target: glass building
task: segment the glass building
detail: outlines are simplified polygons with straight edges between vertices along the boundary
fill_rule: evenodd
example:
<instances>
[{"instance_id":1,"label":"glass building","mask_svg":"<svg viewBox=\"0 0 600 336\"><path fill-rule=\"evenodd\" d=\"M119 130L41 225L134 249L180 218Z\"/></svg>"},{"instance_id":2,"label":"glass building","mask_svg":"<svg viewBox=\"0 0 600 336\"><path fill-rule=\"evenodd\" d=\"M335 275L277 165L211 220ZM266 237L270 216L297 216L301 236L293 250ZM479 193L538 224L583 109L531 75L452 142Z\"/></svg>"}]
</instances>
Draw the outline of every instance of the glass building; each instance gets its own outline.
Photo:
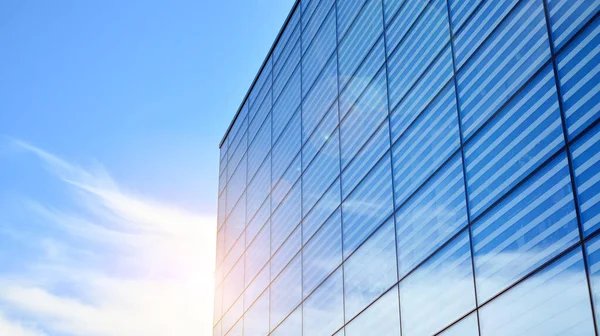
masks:
<instances>
[{"instance_id":1,"label":"glass building","mask_svg":"<svg viewBox=\"0 0 600 336\"><path fill-rule=\"evenodd\" d=\"M600 318L600 0L297 0L221 144L214 324L214 336L312 335L598 335Z\"/></svg>"}]
</instances>

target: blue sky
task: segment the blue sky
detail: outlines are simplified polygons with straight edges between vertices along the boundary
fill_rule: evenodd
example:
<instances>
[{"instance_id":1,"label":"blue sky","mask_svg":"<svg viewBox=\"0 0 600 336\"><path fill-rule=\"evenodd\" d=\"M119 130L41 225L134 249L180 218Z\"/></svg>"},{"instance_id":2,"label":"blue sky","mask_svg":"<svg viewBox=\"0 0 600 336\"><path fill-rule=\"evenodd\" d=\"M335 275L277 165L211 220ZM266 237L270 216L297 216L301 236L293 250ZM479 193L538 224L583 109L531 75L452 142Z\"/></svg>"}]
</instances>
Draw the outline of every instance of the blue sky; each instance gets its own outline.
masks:
<instances>
[{"instance_id":1,"label":"blue sky","mask_svg":"<svg viewBox=\"0 0 600 336\"><path fill-rule=\"evenodd\" d=\"M218 174L218 144L293 4L293 0L219 1L35 1L7 0L0 2L0 236L0 335L163 335L177 324L178 335L209 334L208 318L197 318L213 303L210 294L212 267ZM180 316L181 310L197 316ZM157 291L165 294L148 300Z\"/></svg>"}]
</instances>

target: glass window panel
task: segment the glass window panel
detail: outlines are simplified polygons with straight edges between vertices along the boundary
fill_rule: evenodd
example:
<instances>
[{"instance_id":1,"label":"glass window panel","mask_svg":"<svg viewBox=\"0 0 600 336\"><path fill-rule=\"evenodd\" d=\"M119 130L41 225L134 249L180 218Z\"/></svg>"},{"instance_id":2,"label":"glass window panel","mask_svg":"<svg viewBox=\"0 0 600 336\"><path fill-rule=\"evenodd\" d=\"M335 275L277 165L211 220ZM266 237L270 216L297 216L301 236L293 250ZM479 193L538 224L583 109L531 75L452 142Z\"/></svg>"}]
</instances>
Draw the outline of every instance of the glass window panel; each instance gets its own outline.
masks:
<instances>
[{"instance_id":1,"label":"glass window panel","mask_svg":"<svg viewBox=\"0 0 600 336\"><path fill-rule=\"evenodd\" d=\"M235 208L231 213L226 222L224 229L225 234L224 243L225 248L224 250L227 254L234 244L243 232L245 227L246 214L245 209L246 211L245 193L240 199Z\"/></svg>"},{"instance_id":2,"label":"glass window panel","mask_svg":"<svg viewBox=\"0 0 600 336\"><path fill-rule=\"evenodd\" d=\"M303 296L305 297L320 283L330 274L331 274L342 261L341 212L337 211L318 231L308 242L303 249Z\"/></svg>"},{"instance_id":3,"label":"glass window panel","mask_svg":"<svg viewBox=\"0 0 600 336\"><path fill-rule=\"evenodd\" d=\"M439 334L439 336L479 336L479 330L477 318L477 313L472 313L461 320Z\"/></svg>"},{"instance_id":4,"label":"glass window panel","mask_svg":"<svg viewBox=\"0 0 600 336\"><path fill-rule=\"evenodd\" d=\"M600 188L600 123L588 132L571 145L571 149L576 186L578 196L582 222L585 234L589 234L600 227L600 198L599 194Z\"/></svg>"},{"instance_id":5,"label":"glass window panel","mask_svg":"<svg viewBox=\"0 0 600 336\"><path fill-rule=\"evenodd\" d=\"M245 290L243 295L244 299L244 308L247 310L249 306L253 304L257 299L267 288L270 282L270 268L268 263L260 272L252 282Z\"/></svg>"},{"instance_id":6,"label":"glass window panel","mask_svg":"<svg viewBox=\"0 0 600 336\"><path fill-rule=\"evenodd\" d=\"M581 249L578 248L545 269L529 278L484 306L479 312L481 332L481 336L503 335L595 335L589 295L583 261L581 255Z\"/></svg>"},{"instance_id":7,"label":"glass window panel","mask_svg":"<svg viewBox=\"0 0 600 336\"><path fill-rule=\"evenodd\" d=\"M382 336L400 336L400 323L399 316L398 293L398 287L395 286L359 315L346 326L346 336L352 336L375 335Z\"/></svg>"},{"instance_id":8,"label":"glass window panel","mask_svg":"<svg viewBox=\"0 0 600 336\"><path fill-rule=\"evenodd\" d=\"M217 243L216 260L216 264L218 265L222 263L225 256L225 246L224 242L225 234L225 228L223 227L218 231L217 236Z\"/></svg>"},{"instance_id":9,"label":"glass window panel","mask_svg":"<svg viewBox=\"0 0 600 336\"><path fill-rule=\"evenodd\" d=\"M220 148L220 158L219 173L221 176L226 169L228 154L227 150L228 148L227 143L228 145L228 141L224 141L221 147Z\"/></svg>"},{"instance_id":10,"label":"glass window panel","mask_svg":"<svg viewBox=\"0 0 600 336\"><path fill-rule=\"evenodd\" d=\"M484 42L501 23L506 16L515 6L519 0L508 0L506 1L485 1L481 7L474 14L460 31L454 30L455 35L454 40L454 52L457 69L460 69L470 57ZM469 1L451 0L459 4L464 5ZM541 3L529 1L530 4L534 4L542 7Z\"/></svg>"},{"instance_id":11,"label":"glass window panel","mask_svg":"<svg viewBox=\"0 0 600 336\"><path fill-rule=\"evenodd\" d=\"M340 133L341 139L342 161L342 167L345 167L378 128L388 115L385 71L382 71L370 84L363 94L341 122L341 129Z\"/></svg>"},{"instance_id":12,"label":"glass window panel","mask_svg":"<svg viewBox=\"0 0 600 336\"><path fill-rule=\"evenodd\" d=\"M456 112L456 100L453 80L451 81L453 73L452 65L451 52L450 48L446 48L441 55L432 65L422 78L418 80L414 87L393 110L391 117L391 124L392 138L394 142L403 135L406 131L422 113L435 113L434 111L441 110L445 111L452 110Z\"/></svg>"},{"instance_id":13,"label":"glass window panel","mask_svg":"<svg viewBox=\"0 0 600 336\"><path fill-rule=\"evenodd\" d=\"M288 49L290 44L294 44L295 40L294 36L298 33L296 29L300 26L301 10L299 5L294 11L289 21L287 26L284 30L278 42L274 48L272 57L274 62L274 67L276 70L278 62L280 64L282 60L281 57L285 58L285 50Z\"/></svg>"},{"instance_id":14,"label":"glass window panel","mask_svg":"<svg viewBox=\"0 0 600 336\"><path fill-rule=\"evenodd\" d=\"M272 95L269 90L265 96L263 100L260 104L256 104L255 110L255 116L250 124L248 134L248 139L251 143L255 138L257 133L261 127L266 121L267 118L270 118L270 114L272 107L273 103L272 99Z\"/></svg>"},{"instance_id":15,"label":"glass window panel","mask_svg":"<svg viewBox=\"0 0 600 336\"><path fill-rule=\"evenodd\" d=\"M338 35L338 39L341 40L345 34L347 30L351 25L356 24L355 21L356 17L364 6L366 1L364 0L348 0L344 1L337 1L337 15Z\"/></svg>"},{"instance_id":16,"label":"glass window panel","mask_svg":"<svg viewBox=\"0 0 600 336\"><path fill-rule=\"evenodd\" d=\"M318 34L322 33L322 30L328 28L322 27L330 23L332 14L335 15L335 9L331 7L335 1L333 0L313 0L312 3L314 10L309 13L304 13L303 20L303 31L302 36L303 54L312 43L317 43L318 39ZM327 16L330 21L324 23L324 21ZM332 20L336 20L334 16ZM327 15L331 13L331 15Z\"/></svg>"},{"instance_id":17,"label":"glass window panel","mask_svg":"<svg viewBox=\"0 0 600 336\"><path fill-rule=\"evenodd\" d=\"M303 209L308 212L328 189L337 178L340 172L339 146L338 133L336 132L331 136L305 171L303 177Z\"/></svg>"},{"instance_id":18,"label":"glass window panel","mask_svg":"<svg viewBox=\"0 0 600 336\"><path fill-rule=\"evenodd\" d=\"M226 312L236 299L241 295L244 288L244 258L240 258L231 271L225 278L223 285L223 310Z\"/></svg>"},{"instance_id":19,"label":"glass window panel","mask_svg":"<svg viewBox=\"0 0 600 336\"><path fill-rule=\"evenodd\" d=\"M487 124L472 139L465 147L465 159L467 171L467 178L472 217L476 217L491 204L513 187L555 153L565 145L554 77L549 65L513 99Z\"/></svg>"},{"instance_id":20,"label":"glass window panel","mask_svg":"<svg viewBox=\"0 0 600 336\"><path fill-rule=\"evenodd\" d=\"M304 97L309 90L323 68L335 51L336 41L335 11L331 10L329 15L305 53L302 58L302 96ZM304 42L302 47L306 47ZM321 0L323 1L330 1L332 0Z\"/></svg>"},{"instance_id":21,"label":"glass window panel","mask_svg":"<svg viewBox=\"0 0 600 336\"><path fill-rule=\"evenodd\" d=\"M303 242L305 243L315 232L321 225L339 206L341 201L340 198L340 181L338 179L315 205L304 219L302 224L303 228Z\"/></svg>"},{"instance_id":22,"label":"glass window panel","mask_svg":"<svg viewBox=\"0 0 600 336\"><path fill-rule=\"evenodd\" d=\"M222 170L219 176L219 194L221 194L224 190L226 186L227 182L227 177L228 177L226 172Z\"/></svg>"},{"instance_id":23,"label":"glass window panel","mask_svg":"<svg viewBox=\"0 0 600 336\"><path fill-rule=\"evenodd\" d=\"M300 255L293 260L273 282L270 288L270 297L271 301L270 308L270 324L272 330L276 326L299 304L302 299L301 264Z\"/></svg>"},{"instance_id":24,"label":"glass window panel","mask_svg":"<svg viewBox=\"0 0 600 336\"><path fill-rule=\"evenodd\" d=\"M273 336L302 336L302 309L303 308L299 307L282 322L271 334Z\"/></svg>"},{"instance_id":25,"label":"glass window panel","mask_svg":"<svg viewBox=\"0 0 600 336\"><path fill-rule=\"evenodd\" d=\"M346 321L350 319L393 285L397 281L396 254L394 232L394 222L391 218L375 232L344 264L345 298L345 313Z\"/></svg>"},{"instance_id":26,"label":"glass window panel","mask_svg":"<svg viewBox=\"0 0 600 336\"><path fill-rule=\"evenodd\" d=\"M475 269L479 302L484 302L569 246L578 240L579 236L567 161L564 152L516 189L497 205L475 222L472 229L475 259Z\"/></svg>"},{"instance_id":27,"label":"glass window panel","mask_svg":"<svg viewBox=\"0 0 600 336\"><path fill-rule=\"evenodd\" d=\"M548 0L548 6L554 44L557 51L559 49L600 10L600 2L595 0L582 0L578 1L562 0Z\"/></svg>"},{"instance_id":28,"label":"glass window panel","mask_svg":"<svg viewBox=\"0 0 600 336\"><path fill-rule=\"evenodd\" d=\"M218 199L218 227L220 230L225 222L227 207L226 208L227 192L222 192Z\"/></svg>"},{"instance_id":29,"label":"glass window panel","mask_svg":"<svg viewBox=\"0 0 600 336\"><path fill-rule=\"evenodd\" d=\"M600 117L600 47L600 19L597 18L571 43L557 56L557 64L562 91L563 105L567 121L568 132L571 139Z\"/></svg>"},{"instance_id":30,"label":"glass window panel","mask_svg":"<svg viewBox=\"0 0 600 336\"><path fill-rule=\"evenodd\" d=\"M308 165L326 142L328 141L338 124L338 106L334 103L331 108L327 113L303 147L302 165L304 171Z\"/></svg>"},{"instance_id":31,"label":"glass window panel","mask_svg":"<svg viewBox=\"0 0 600 336\"><path fill-rule=\"evenodd\" d=\"M300 150L301 142L301 125L300 112L299 110L288 124L274 146L272 151L273 155L272 172L274 181L279 179L289 166Z\"/></svg>"},{"instance_id":32,"label":"glass window panel","mask_svg":"<svg viewBox=\"0 0 600 336\"><path fill-rule=\"evenodd\" d=\"M343 225L344 247L344 256L346 257L370 235L393 211L393 196L390 161L389 155L386 155L343 203Z\"/></svg>"},{"instance_id":33,"label":"glass window panel","mask_svg":"<svg viewBox=\"0 0 600 336\"><path fill-rule=\"evenodd\" d=\"M365 90L371 83L376 75L384 71L383 69L385 58L383 39L380 39L372 49L367 57L354 74L348 74L340 73L340 79L347 84L341 87L341 91L339 103L340 107L340 115L342 119L344 118L350 109L354 106L356 101L360 98Z\"/></svg>"},{"instance_id":34,"label":"glass window panel","mask_svg":"<svg viewBox=\"0 0 600 336\"><path fill-rule=\"evenodd\" d=\"M299 180L290 192L273 214L271 220L271 246L272 252L276 251L283 242L300 222L301 220L301 184Z\"/></svg>"},{"instance_id":35,"label":"glass window panel","mask_svg":"<svg viewBox=\"0 0 600 336\"><path fill-rule=\"evenodd\" d=\"M214 325L221 319L222 315L222 311L223 307L222 306L223 300L222 294L223 296L222 286L218 286L215 290L214 299L213 321L213 325Z\"/></svg>"},{"instance_id":36,"label":"glass window panel","mask_svg":"<svg viewBox=\"0 0 600 336\"><path fill-rule=\"evenodd\" d=\"M247 226L245 231L246 237L245 241L247 246L250 244L259 231L265 224L268 220L270 215L270 200L268 196L267 198L256 213L254 217L250 220Z\"/></svg>"},{"instance_id":37,"label":"glass window panel","mask_svg":"<svg viewBox=\"0 0 600 336\"><path fill-rule=\"evenodd\" d=\"M392 14L388 15L387 11L391 9L388 8L401 7L397 4L392 4L392 3L401 1L393 0L384 0L386 3L386 19L389 25L386 30L387 46L388 56L393 52L400 42L415 23L425 8L426 8L430 1L406 1L396 16Z\"/></svg>"},{"instance_id":38,"label":"glass window panel","mask_svg":"<svg viewBox=\"0 0 600 336\"><path fill-rule=\"evenodd\" d=\"M303 139L308 139L326 113L332 108L332 104L334 103L338 93L337 80L337 66L336 57L332 57L328 64L323 71L313 87L305 98L302 104L303 132Z\"/></svg>"},{"instance_id":39,"label":"glass window panel","mask_svg":"<svg viewBox=\"0 0 600 336\"><path fill-rule=\"evenodd\" d=\"M246 312L243 320L244 322L244 336L266 336L269 332L269 291L265 291L261 296Z\"/></svg>"},{"instance_id":40,"label":"glass window panel","mask_svg":"<svg viewBox=\"0 0 600 336\"><path fill-rule=\"evenodd\" d=\"M460 140L455 99L449 91L438 104L434 104L432 109L427 109L394 145L392 151L396 201L397 207L401 204L437 170L460 146Z\"/></svg>"},{"instance_id":41,"label":"glass window panel","mask_svg":"<svg viewBox=\"0 0 600 336\"><path fill-rule=\"evenodd\" d=\"M269 155L265 160L255 176L253 177L248 186L247 195L247 217L252 218L269 195L271 187L271 159Z\"/></svg>"},{"instance_id":42,"label":"glass window panel","mask_svg":"<svg viewBox=\"0 0 600 336\"><path fill-rule=\"evenodd\" d=\"M271 149L271 118L267 118L265 122L262 126L256 137L249 147L248 152L248 156L247 171L249 177L252 178L255 174L264 161L268 154Z\"/></svg>"},{"instance_id":43,"label":"glass window panel","mask_svg":"<svg viewBox=\"0 0 600 336\"><path fill-rule=\"evenodd\" d=\"M428 7L425 13L408 33L406 37L394 52L390 52L388 60L389 83L390 97L390 106L395 106L405 95L419 78L426 70L448 43L450 38L447 14L447 6L445 0L434 0Z\"/></svg>"},{"instance_id":44,"label":"glass window panel","mask_svg":"<svg viewBox=\"0 0 600 336\"><path fill-rule=\"evenodd\" d=\"M222 321L222 330L225 335L229 335L230 330L237 327L235 324L241 317L243 313L243 305L241 297L225 314ZM233 334L237 334L237 330L233 330Z\"/></svg>"},{"instance_id":45,"label":"glass window panel","mask_svg":"<svg viewBox=\"0 0 600 336\"><path fill-rule=\"evenodd\" d=\"M475 308L475 296L472 267L469 234L466 230L412 273L400 283L402 329L403 335L409 336L418 335L433 335L471 310Z\"/></svg>"},{"instance_id":46,"label":"glass window panel","mask_svg":"<svg viewBox=\"0 0 600 336\"><path fill-rule=\"evenodd\" d=\"M550 51L542 2L522 1L500 25L489 38L459 72L457 76L459 97L461 109L462 130L466 139L472 135L474 131L480 127L490 115L498 109L550 58ZM492 1L502 7L510 7L503 3Z\"/></svg>"},{"instance_id":47,"label":"glass window panel","mask_svg":"<svg viewBox=\"0 0 600 336\"><path fill-rule=\"evenodd\" d=\"M401 278L405 275L460 230L467 225L467 219L466 202L462 169L462 163L458 154L442 168L433 178L396 212L399 273Z\"/></svg>"},{"instance_id":48,"label":"glass window panel","mask_svg":"<svg viewBox=\"0 0 600 336\"><path fill-rule=\"evenodd\" d=\"M260 104L264 98L266 94L271 87L272 81L271 77L272 69L272 58L269 58L266 63L249 95L248 99L250 110L250 120L252 120L254 116L252 112L255 105Z\"/></svg>"},{"instance_id":49,"label":"glass window panel","mask_svg":"<svg viewBox=\"0 0 600 336\"><path fill-rule=\"evenodd\" d=\"M238 148L240 144L242 139L246 137L246 133L248 126L248 118L247 120L248 108L246 103L241 109L239 115L235 119L229 134L230 134L230 145L233 150L229 152L229 160Z\"/></svg>"},{"instance_id":50,"label":"glass window panel","mask_svg":"<svg viewBox=\"0 0 600 336\"><path fill-rule=\"evenodd\" d=\"M273 122L272 139L274 143L275 143L290 120L299 109L301 100L300 91L301 78L300 77L300 72L298 69L292 76L283 91L274 105L273 110L273 117L272 124Z\"/></svg>"},{"instance_id":51,"label":"glass window panel","mask_svg":"<svg viewBox=\"0 0 600 336\"><path fill-rule=\"evenodd\" d=\"M301 156L298 154L296 158L292 163L287 169L283 176L277 180L272 181L274 186L272 193L272 209L276 209L289 192L296 182L300 178L301 172Z\"/></svg>"},{"instance_id":52,"label":"glass window panel","mask_svg":"<svg viewBox=\"0 0 600 336\"><path fill-rule=\"evenodd\" d=\"M273 96L276 102L277 101L281 93L294 74L299 72L301 56L300 52L300 42L297 42L291 51L289 56L285 62L281 67L280 73L278 75L275 79L273 86Z\"/></svg>"},{"instance_id":53,"label":"glass window panel","mask_svg":"<svg viewBox=\"0 0 600 336\"><path fill-rule=\"evenodd\" d=\"M389 155L388 149L390 145L389 136L389 123L383 122L379 127L375 134L371 137L363 147L351 160L342 173L342 192L343 190L342 198L346 198L369 172L376 163L380 160L383 155Z\"/></svg>"},{"instance_id":54,"label":"glass window panel","mask_svg":"<svg viewBox=\"0 0 600 336\"><path fill-rule=\"evenodd\" d=\"M237 203L240 198L245 190L247 181L246 168L246 160L244 159L238 167L236 171L233 175L227 187L227 199L228 215Z\"/></svg>"},{"instance_id":55,"label":"glass window panel","mask_svg":"<svg viewBox=\"0 0 600 336\"><path fill-rule=\"evenodd\" d=\"M247 141L246 137L243 137L239 145L234 151L229 161L228 170L228 179L231 180L233 175L238 171L243 162L240 161L245 161L245 156L247 149Z\"/></svg>"},{"instance_id":56,"label":"glass window panel","mask_svg":"<svg viewBox=\"0 0 600 336\"><path fill-rule=\"evenodd\" d=\"M303 334L307 336L330 336L344 324L344 306L342 269L340 268L333 274L307 298L303 305Z\"/></svg>"},{"instance_id":57,"label":"glass window panel","mask_svg":"<svg viewBox=\"0 0 600 336\"><path fill-rule=\"evenodd\" d=\"M245 248L245 243L242 235L237 241L229 252L224 261L222 266L224 274L229 273L234 264L239 260L243 253Z\"/></svg>"},{"instance_id":58,"label":"glass window panel","mask_svg":"<svg viewBox=\"0 0 600 336\"><path fill-rule=\"evenodd\" d=\"M298 59L299 61L301 27L297 19L299 16L299 11L295 11L293 15L294 19L296 19L294 22L290 21L285 29L285 31L274 50L273 57L275 58L274 67L274 79L281 75L281 70L290 58L290 55L294 53L297 48L298 52ZM275 54L275 50L279 51Z\"/></svg>"},{"instance_id":59,"label":"glass window panel","mask_svg":"<svg viewBox=\"0 0 600 336\"><path fill-rule=\"evenodd\" d=\"M265 225L254 241L249 246L245 254L246 264L245 282L246 286L251 282L268 261L270 256L270 234L269 225Z\"/></svg>"},{"instance_id":60,"label":"glass window panel","mask_svg":"<svg viewBox=\"0 0 600 336\"><path fill-rule=\"evenodd\" d=\"M343 88L350 77L351 77L370 51L381 35L383 31L382 16L382 0L367 0L367 3L341 42L338 48L340 79L340 84ZM364 1L353 1L355 3Z\"/></svg>"},{"instance_id":61,"label":"glass window panel","mask_svg":"<svg viewBox=\"0 0 600 336\"><path fill-rule=\"evenodd\" d=\"M271 279L274 279L288 263L296 254L300 250L302 242L301 239L301 228L299 225L296 229L281 246L278 251L276 251L271 260Z\"/></svg>"},{"instance_id":62,"label":"glass window panel","mask_svg":"<svg viewBox=\"0 0 600 336\"><path fill-rule=\"evenodd\" d=\"M226 335L229 336L242 336L243 334L243 319L239 319L237 323L234 326Z\"/></svg>"},{"instance_id":63,"label":"glass window panel","mask_svg":"<svg viewBox=\"0 0 600 336\"><path fill-rule=\"evenodd\" d=\"M451 20L454 34L458 34L457 33L463 25L473 12L480 5L483 0L449 0Z\"/></svg>"},{"instance_id":64,"label":"glass window panel","mask_svg":"<svg viewBox=\"0 0 600 336\"><path fill-rule=\"evenodd\" d=\"M600 321L600 235L591 240L586 243L586 250L588 262L590 283L591 283L591 293L592 291L594 305L596 317L595 317L598 324Z\"/></svg>"}]
</instances>

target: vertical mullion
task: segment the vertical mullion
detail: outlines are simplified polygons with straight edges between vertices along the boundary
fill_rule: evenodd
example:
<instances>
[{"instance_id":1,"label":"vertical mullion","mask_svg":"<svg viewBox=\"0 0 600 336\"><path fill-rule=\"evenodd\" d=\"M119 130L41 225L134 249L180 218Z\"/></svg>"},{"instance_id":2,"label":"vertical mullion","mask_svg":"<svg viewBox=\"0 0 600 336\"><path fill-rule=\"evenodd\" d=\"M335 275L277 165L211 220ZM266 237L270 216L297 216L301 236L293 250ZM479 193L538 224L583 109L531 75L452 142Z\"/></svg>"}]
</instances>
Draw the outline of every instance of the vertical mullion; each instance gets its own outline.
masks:
<instances>
[{"instance_id":1,"label":"vertical mullion","mask_svg":"<svg viewBox=\"0 0 600 336\"><path fill-rule=\"evenodd\" d=\"M547 0L543 0L543 6L551 56L551 61L553 69L561 121L562 128L569 171L571 186L578 225L581 249L586 276L589 297L595 332L598 336L598 329L592 292L591 287L590 273L588 263L588 259L584 243L585 238L579 203L575 177L575 172L573 166L572 151L571 153L569 138L566 115L564 109L562 91L559 78L558 68L556 60L556 53L552 33L549 10Z\"/></svg>"},{"instance_id":2,"label":"vertical mullion","mask_svg":"<svg viewBox=\"0 0 600 336\"><path fill-rule=\"evenodd\" d=\"M300 251L301 285L301 305L295 309L300 309L301 319L301 335L304 335L304 314L303 310L304 300L304 246L303 242L304 236L303 230L304 216L304 187L303 178L304 176L303 163L304 136L303 129L303 59L304 55L303 50L303 13L302 4L299 4L297 8L300 12L300 16L298 26L299 32L300 56L299 60L300 82L300 126L301 130L300 137L300 191L301 214L300 229L300 238L301 242ZM288 80L289 81L293 76L293 71ZM292 57L291 53L288 58Z\"/></svg>"},{"instance_id":3,"label":"vertical mullion","mask_svg":"<svg viewBox=\"0 0 600 336\"><path fill-rule=\"evenodd\" d=\"M336 73L337 96L336 99L337 103L338 125L338 144L339 180L340 203L339 207L340 215L341 251L342 255L341 262L342 260L341 268L342 272L343 318L344 322L341 328L345 335L346 315L345 310L346 306L345 297L346 297L345 290L345 282L344 259L343 257L344 253L344 233L343 222L344 224L343 208L342 204L344 200L343 198L342 185L342 162L341 155L342 157L341 134L342 133L341 126L340 103L340 87L339 52L339 42L338 9L337 0L334 0L335 12L335 35Z\"/></svg>"},{"instance_id":4,"label":"vertical mullion","mask_svg":"<svg viewBox=\"0 0 600 336\"><path fill-rule=\"evenodd\" d=\"M392 152L393 143L392 138L391 112L390 103L389 77L388 62L387 43L386 30L387 32L385 13L385 1L381 0L382 11L382 23L383 29L382 29L384 48L384 61L386 85L386 98L388 114L387 117L388 125L389 147L388 151L389 151L391 175L392 193L392 200L393 208L392 215L394 223L395 258L396 260L395 264L397 279L397 283L400 279L399 269L398 265L399 263L398 246L398 239L397 235L398 231L395 215L396 211L395 178L394 169L394 162ZM398 313L400 325L399 328L402 335L401 311L400 298L400 285L398 284L396 289L398 300Z\"/></svg>"},{"instance_id":5,"label":"vertical mullion","mask_svg":"<svg viewBox=\"0 0 600 336\"><path fill-rule=\"evenodd\" d=\"M463 182L465 194L465 201L467 216L467 227L469 238L471 260L473 287L474 285L475 311L477 316L478 334L481 335L481 330L479 314L479 307L476 278L475 275L474 253L473 238L471 224L471 220L470 201L467 180L467 175L462 127L461 109L458 90L457 73L454 48L454 36L452 24L451 12L449 0L445 0L447 7L448 26L450 37L450 42L453 73L453 78L455 95L458 126L460 143L460 149L462 164L463 178Z\"/></svg>"}]
</instances>

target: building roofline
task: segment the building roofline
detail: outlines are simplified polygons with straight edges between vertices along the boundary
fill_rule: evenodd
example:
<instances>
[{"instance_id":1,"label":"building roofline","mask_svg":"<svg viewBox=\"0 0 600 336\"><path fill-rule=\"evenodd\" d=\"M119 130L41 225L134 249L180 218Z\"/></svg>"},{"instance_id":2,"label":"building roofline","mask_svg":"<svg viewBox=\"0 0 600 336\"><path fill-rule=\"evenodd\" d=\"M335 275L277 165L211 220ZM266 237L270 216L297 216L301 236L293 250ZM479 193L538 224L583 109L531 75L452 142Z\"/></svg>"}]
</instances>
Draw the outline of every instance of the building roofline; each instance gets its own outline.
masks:
<instances>
[{"instance_id":1,"label":"building roofline","mask_svg":"<svg viewBox=\"0 0 600 336\"><path fill-rule=\"evenodd\" d=\"M261 73L265 67L274 50L282 35L293 15L301 0L296 0L285 21L279 32L276 37L263 62L247 92L242 100L238 109L219 144L219 148L221 148L232 128L244 105L247 100L250 93L253 89Z\"/></svg>"}]
</instances>

